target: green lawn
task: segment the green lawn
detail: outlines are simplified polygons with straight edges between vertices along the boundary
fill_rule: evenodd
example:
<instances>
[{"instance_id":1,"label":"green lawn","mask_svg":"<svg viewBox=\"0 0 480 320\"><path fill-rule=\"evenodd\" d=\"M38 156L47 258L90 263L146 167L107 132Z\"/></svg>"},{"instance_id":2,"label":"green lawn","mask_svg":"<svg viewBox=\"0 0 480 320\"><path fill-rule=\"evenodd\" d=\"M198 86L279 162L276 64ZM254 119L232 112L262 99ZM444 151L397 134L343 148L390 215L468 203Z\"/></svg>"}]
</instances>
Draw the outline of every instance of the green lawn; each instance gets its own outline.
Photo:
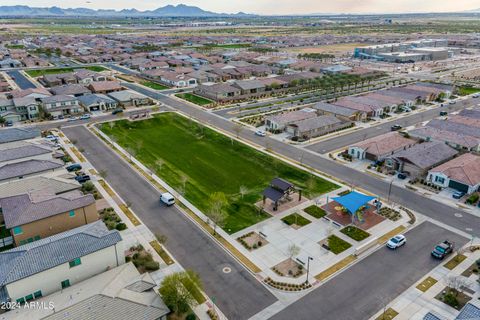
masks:
<instances>
[{"instance_id":1,"label":"green lawn","mask_svg":"<svg viewBox=\"0 0 480 320\"><path fill-rule=\"evenodd\" d=\"M228 215L223 228L230 234L268 218L267 214L260 212L253 204L261 199L261 193L269 184L273 177L281 177L303 189L303 194L307 197L312 197L337 189L337 185L319 178L307 172L293 167L282 161L265 154L210 129L204 127L184 117L174 113L162 113L148 120L132 122L126 120L116 121L112 129L108 123L101 125L101 130L112 137L122 146L133 151L136 157L156 173L171 186L178 190L183 189L182 177L186 177L185 184L185 197L207 215L210 209L209 196L215 192L224 192L228 200L228 204L223 211ZM240 186L247 187L242 198L240 192Z\"/></svg>"},{"instance_id":2,"label":"green lawn","mask_svg":"<svg viewBox=\"0 0 480 320\"><path fill-rule=\"evenodd\" d=\"M339 231L357 241L361 241L365 239L371 235L367 232L354 226L348 226L344 228Z\"/></svg>"},{"instance_id":3,"label":"green lawn","mask_svg":"<svg viewBox=\"0 0 480 320\"><path fill-rule=\"evenodd\" d=\"M247 48L251 47L251 44L249 43L236 43L232 44L208 44L201 48L203 49L208 48L206 49L214 48L233 49Z\"/></svg>"},{"instance_id":4,"label":"green lawn","mask_svg":"<svg viewBox=\"0 0 480 320\"><path fill-rule=\"evenodd\" d=\"M324 217L327 213L322 209L315 205L312 205L304 209L303 210L303 211L312 216L316 218L320 218Z\"/></svg>"},{"instance_id":5,"label":"green lawn","mask_svg":"<svg viewBox=\"0 0 480 320\"><path fill-rule=\"evenodd\" d=\"M141 84L155 90L163 90L168 89L168 87L151 81L143 81L139 83Z\"/></svg>"},{"instance_id":6,"label":"green lawn","mask_svg":"<svg viewBox=\"0 0 480 320\"><path fill-rule=\"evenodd\" d=\"M97 72L108 70L107 68L100 66L84 66L86 67L72 68L58 68L46 69L30 70L26 70L25 72L32 77L38 77L49 74L56 74L72 72L76 69L80 69L82 68Z\"/></svg>"},{"instance_id":7,"label":"green lawn","mask_svg":"<svg viewBox=\"0 0 480 320\"><path fill-rule=\"evenodd\" d=\"M5 47L9 49L25 49L25 46L20 44L6 44Z\"/></svg>"},{"instance_id":8,"label":"green lawn","mask_svg":"<svg viewBox=\"0 0 480 320\"><path fill-rule=\"evenodd\" d=\"M292 214L287 216L282 219L281 220L288 225L292 225L294 224L301 227L309 224L311 221L305 218L299 214L298 213L294 213Z\"/></svg>"},{"instance_id":9,"label":"green lawn","mask_svg":"<svg viewBox=\"0 0 480 320\"><path fill-rule=\"evenodd\" d=\"M465 86L461 86L463 87L458 87L457 90L458 95L463 96L480 92L480 89L478 88L469 87Z\"/></svg>"},{"instance_id":10,"label":"green lawn","mask_svg":"<svg viewBox=\"0 0 480 320\"><path fill-rule=\"evenodd\" d=\"M334 235L332 235L328 237L328 245L330 249L330 251L334 253L334 254L338 254L346 250L352 246L351 244L338 237Z\"/></svg>"},{"instance_id":11,"label":"green lawn","mask_svg":"<svg viewBox=\"0 0 480 320\"><path fill-rule=\"evenodd\" d=\"M189 93L179 93L181 94L176 94L176 96L183 99L201 106L207 105L212 103L213 101L196 95Z\"/></svg>"}]
</instances>

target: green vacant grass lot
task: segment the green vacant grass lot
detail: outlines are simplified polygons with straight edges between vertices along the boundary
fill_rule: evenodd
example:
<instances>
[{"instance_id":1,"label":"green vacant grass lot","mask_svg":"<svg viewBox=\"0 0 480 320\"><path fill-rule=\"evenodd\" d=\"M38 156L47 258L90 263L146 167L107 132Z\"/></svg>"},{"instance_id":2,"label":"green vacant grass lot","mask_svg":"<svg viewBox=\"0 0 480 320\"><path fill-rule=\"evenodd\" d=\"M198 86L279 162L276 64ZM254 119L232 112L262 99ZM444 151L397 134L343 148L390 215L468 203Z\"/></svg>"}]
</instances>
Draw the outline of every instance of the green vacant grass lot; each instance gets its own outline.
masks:
<instances>
[{"instance_id":1,"label":"green vacant grass lot","mask_svg":"<svg viewBox=\"0 0 480 320\"><path fill-rule=\"evenodd\" d=\"M157 90L163 90L168 89L168 87L151 81L143 81L139 84L141 84L152 89Z\"/></svg>"},{"instance_id":2,"label":"green vacant grass lot","mask_svg":"<svg viewBox=\"0 0 480 320\"><path fill-rule=\"evenodd\" d=\"M112 129L109 123L101 125L101 130L113 138L121 145L134 153L137 158L149 168L154 171L171 186L177 190L181 190L185 181L185 197L204 213L208 214L210 209L209 196L215 192L224 192L228 200L228 204L224 209L227 216L223 229L232 234L269 217L266 213L260 214L254 203L260 200L263 189L267 187L272 178L279 176L293 183L303 189L303 194L307 197L312 197L338 188L338 186L294 167L216 132L175 113L158 114L148 120L133 122L126 120L116 121ZM240 191L240 186L245 186L248 190L242 198Z\"/></svg>"},{"instance_id":3,"label":"green vacant grass lot","mask_svg":"<svg viewBox=\"0 0 480 320\"><path fill-rule=\"evenodd\" d=\"M462 86L457 89L460 96L463 96L480 92L480 89L478 88Z\"/></svg>"},{"instance_id":4,"label":"green vacant grass lot","mask_svg":"<svg viewBox=\"0 0 480 320\"><path fill-rule=\"evenodd\" d=\"M189 93L183 93L179 94L176 94L176 96L183 99L201 106L207 105L212 103L213 101L196 95Z\"/></svg>"},{"instance_id":5,"label":"green vacant grass lot","mask_svg":"<svg viewBox=\"0 0 480 320\"><path fill-rule=\"evenodd\" d=\"M100 66L84 66L86 67L74 68L60 68L46 69L30 70L26 70L25 72L32 77L37 77L42 76L48 74L55 74L72 72L76 69L80 69L82 68L97 72L108 70L107 68Z\"/></svg>"}]
</instances>

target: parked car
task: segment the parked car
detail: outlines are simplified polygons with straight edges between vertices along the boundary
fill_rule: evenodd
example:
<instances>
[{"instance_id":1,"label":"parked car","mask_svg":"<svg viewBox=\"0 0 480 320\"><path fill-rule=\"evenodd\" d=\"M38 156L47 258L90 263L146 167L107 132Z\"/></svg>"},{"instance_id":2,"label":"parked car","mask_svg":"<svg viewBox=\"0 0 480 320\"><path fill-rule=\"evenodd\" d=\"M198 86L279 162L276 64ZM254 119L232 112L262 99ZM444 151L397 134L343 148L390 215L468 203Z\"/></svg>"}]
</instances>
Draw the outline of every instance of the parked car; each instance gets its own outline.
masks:
<instances>
[{"instance_id":1,"label":"parked car","mask_svg":"<svg viewBox=\"0 0 480 320\"><path fill-rule=\"evenodd\" d=\"M123 109L120 108L116 108L118 109L114 109L112 112L112 115L117 115L115 114L123 113Z\"/></svg>"},{"instance_id":2,"label":"parked car","mask_svg":"<svg viewBox=\"0 0 480 320\"><path fill-rule=\"evenodd\" d=\"M92 179L90 177L89 175L78 175L80 176L76 176L75 179L77 181L80 183L84 183Z\"/></svg>"},{"instance_id":3,"label":"parked car","mask_svg":"<svg viewBox=\"0 0 480 320\"><path fill-rule=\"evenodd\" d=\"M68 172L77 171L82 169L82 166L79 164L75 163L75 164L70 165L66 167L66 169Z\"/></svg>"},{"instance_id":4,"label":"parked car","mask_svg":"<svg viewBox=\"0 0 480 320\"><path fill-rule=\"evenodd\" d=\"M400 234L393 237L387 242L386 246L391 249L396 249L406 244L406 237L403 235Z\"/></svg>"},{"instance_id":5,"label":"parked car","mask_svg":"<svg viewBox=\"0 0 480 320\"><path fill-rule=\"evenodd\" d=\"M448 114L448 112L446 111L441 111L440 114L440 116L447 116Z\"/></svg>"},{"instance_id":6,"label":"parked car","mask_svg":"<svg viewBox=\"0 0 480 320\"><path fill-rule=\"evenodd\" d=\"M67 122L68 120L68 122L75 121L79 119L78 117L73 116L69 118L68 118Z\"/></svg>"},{"instance_id":7,"label":"parked car","mask_svg":"<svg viewBox=\"0 0 480 320\"><path fill-rule=\"evenodd\" d=\"M160 201L167 205L167 206L171 206L171 205L175 204L175 199L172 194L171 194L167 192L166 193L162 193L160 197Z\"/></svg>"},{"instance_id":8,"label":"parked car","mask_svg":"<svg viewBox=\"0 0 480 320\"><path fill-rule=\"evenodd\" d=\"M266 136L266 132L262 130L256 130L255 133L255 135L259 136L264 137Z\"/></svg>"},{"instance_id":9,"label":"parked car","mask_svg":"<svg viewBox=\"0 0 480 320\"><path fill-rule=\"evenodd\" d=\"M6 127L12 127L13 126L13 122L11 121L6 121L5 124Z\"/></svg>"},{"instance_id":10,"label":"parked car","mask_svg":"<svg viewBox=\"0 0 480 320\"><path fill-rule=\"evenodd\" d=\"M474 94L471 96L474 98L479 98L480 96L480 94L478 93Z\"/></svg>"},{"instance_id":11,"label":"parked car","mask_svg":"<svg viewBox=\"0 0 480 320\"><path fill-rule=\"evenodd\" d=\"M450 101L449 102L450 105L456 104L456 101L452 100Z\"/></svg>"},{"instance_id":12,"label":"parked car","mask_svg":"<svg viewBox=\"0 0 480 320\"><path fill-rule=\"evenodd\" d=\"M398 174L397 177L402 180L406 179L407 178L407 174L402 172Z\"/></svg>"},{"instance_id":13,"label":"parked car","mask_svg":"<svg viewBox=\"0 0 480 320\"><path fill-rule=\"evenodd\" d=\"M444 241L436 245L432 251L431 254L434 258L440 259L444 259L446 256L452 252L454 247L453 243L452 243L447 240Z\"/></svg>"},{"instance_id":14,"label":"parked car","mask_svg":"<svg viewBox=\"0 0 480 320\"><path fill-rule=\"evenodd\" d=\"M48 135L44 138L47 140L52 142L56 142L58 141L58 137L54 135Z\"/></svg>"},{"instance_id":15,"label":"parked car","mask_svg":"<svg viewBox=\"0 0 480 320\"><path fill-rule=\"evenodd\" d=\"M58 118L58 119L62 120L60 119L64 119L64 116L63 115L59 115Z\"/></svg>"},{"instance_id":16,"label":"parked car","mask_svg":"<svg viewBox=\"0 0 480 320\"><path fill-rule=\"evenodd\" d=\"M91 117L91 115L89 114L85 114L81 116L80 119L83 120L90 119Z\"/></svg>"},{"instance_id":17,"label":"parked car","mask_svg":"<svg viewBox=\"0 0 480 320\"><path fill-rule=\"evenodd\" d=\"M391 131L397 131L402 129L402 126L398 124L394 124L396 125L391 126Z\"/></svg>"},{"instance_id":18,"label":"parked car","mask_svg":"<svg viewBox=\"0 0 480 320\"><path fill-rule=\"evenodd\" d=\"M452 194L452 197L455 199L461 199L465 194L465 193L460 191L456 191L456 192Z\"/></svg>"}]
</instances>

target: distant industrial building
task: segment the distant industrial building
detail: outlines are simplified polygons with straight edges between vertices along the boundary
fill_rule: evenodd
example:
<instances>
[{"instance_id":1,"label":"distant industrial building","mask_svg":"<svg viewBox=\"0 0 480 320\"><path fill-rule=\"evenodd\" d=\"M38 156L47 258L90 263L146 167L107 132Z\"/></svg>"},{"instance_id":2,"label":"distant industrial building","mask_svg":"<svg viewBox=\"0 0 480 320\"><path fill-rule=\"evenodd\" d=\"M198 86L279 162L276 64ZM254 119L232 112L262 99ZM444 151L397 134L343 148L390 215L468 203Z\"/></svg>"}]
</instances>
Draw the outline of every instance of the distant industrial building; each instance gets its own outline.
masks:
<instances>
[{"instance_id":1,"label":"distant industrial building","mask_svg":"<svg viewBox=\"0 0 480 320\"><path fill-rule=\"evenodd\" d=\"M454 55L454 49L448 47L448 41L445 39L422 39L424 40L410 41L406 42L358 47L354 49L354 57L362 59L372 59L390 62L403 63L423 61L435 61L448 59Z\"/></svg>"}]
</instances>

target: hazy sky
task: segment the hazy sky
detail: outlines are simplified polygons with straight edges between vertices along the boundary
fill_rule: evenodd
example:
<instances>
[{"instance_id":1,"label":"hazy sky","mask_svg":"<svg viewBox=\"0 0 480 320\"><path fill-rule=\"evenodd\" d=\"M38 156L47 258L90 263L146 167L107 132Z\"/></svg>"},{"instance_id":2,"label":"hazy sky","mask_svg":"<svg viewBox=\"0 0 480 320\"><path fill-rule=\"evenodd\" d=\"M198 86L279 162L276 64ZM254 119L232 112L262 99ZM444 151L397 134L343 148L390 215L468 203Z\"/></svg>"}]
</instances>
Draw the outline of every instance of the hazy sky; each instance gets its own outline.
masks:
<instances>
[{"instance_id":1,"label":"hazy sky","mask_svg":"<svg viewBox=\"0 0 480 320\"><path fill-rule=\"evenodd\" d=\"M268 14L326 13L381 13L404 12L437 12L460 11L480 8L480 0L356 0L239 0L181 0L177 1L153 0L71 0L67 1L63 0L0 0L0 5L26 5L40 7L50 6L69 7L81 7L111 9L135 8L141 10L148 10L171 4L183 3L189 5L194 5L210 11L230 13L241 11L249 13Z\"/></svg>"}]
</instances>

